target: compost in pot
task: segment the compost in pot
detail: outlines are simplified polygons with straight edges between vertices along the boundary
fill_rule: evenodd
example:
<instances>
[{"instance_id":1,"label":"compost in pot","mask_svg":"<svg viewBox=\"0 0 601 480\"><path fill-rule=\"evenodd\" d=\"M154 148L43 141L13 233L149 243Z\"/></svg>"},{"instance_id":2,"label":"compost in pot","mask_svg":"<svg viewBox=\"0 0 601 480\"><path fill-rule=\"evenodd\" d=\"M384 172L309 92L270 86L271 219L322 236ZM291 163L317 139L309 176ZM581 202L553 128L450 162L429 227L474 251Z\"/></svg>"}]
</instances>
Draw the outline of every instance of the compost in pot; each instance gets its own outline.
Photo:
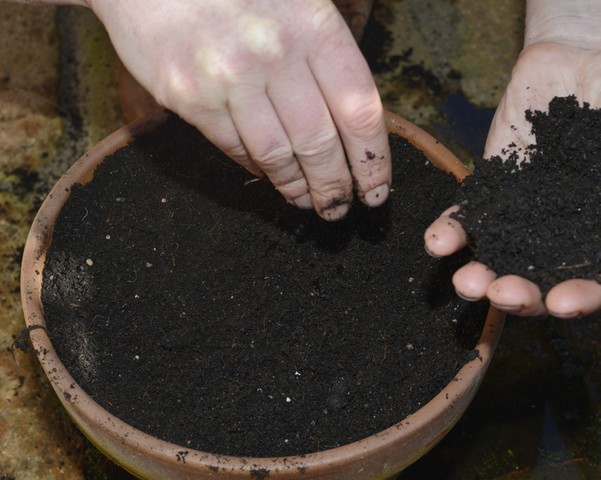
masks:
<instances>
[{"instance_id":1,"label":"compost in pot","mask_svg":"<svg viewBox=\"0 0 601 480\"><path fill-rule=\"evenodd\" d=\"M355 204L345 220L331 224L287 204L267 181L255 179L225 157L192 128L173 116L151 134L139 137L101 162L89 184L72 186L71 195L57 219L44 270L42 299L47 327L60 357L77 382L104 408L138 429L187 448L227 455L269 457L309 453L349 443L386 429L424 405L452 380L459 368L478 354L474 349L488 306L482 303L472 304L457 299L449 281L454 270L466 261L466 252L444 260L431 259L423 250L422 233L436 215L456 198L458 185L453 176L434 168L419 151L398 136L391 136L395 172L390 200L378 210Z\"/></svg>"}]
</instances>

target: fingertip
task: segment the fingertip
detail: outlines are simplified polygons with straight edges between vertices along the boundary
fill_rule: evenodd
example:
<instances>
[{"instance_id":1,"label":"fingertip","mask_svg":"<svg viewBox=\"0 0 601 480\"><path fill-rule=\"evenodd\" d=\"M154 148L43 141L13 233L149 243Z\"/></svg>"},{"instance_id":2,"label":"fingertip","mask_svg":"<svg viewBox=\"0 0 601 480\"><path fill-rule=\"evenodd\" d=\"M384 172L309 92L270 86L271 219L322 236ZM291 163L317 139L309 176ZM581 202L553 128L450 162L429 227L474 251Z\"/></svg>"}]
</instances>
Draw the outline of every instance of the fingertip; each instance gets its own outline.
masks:
<instances>
[{"instance_id":1,"label":"fingertip","mask_svg":"<svg viewBox=\"0 0 601 480\"><path fill-rule=\"evenodd\" d=\"M504 312L523 317L531 317L541 315L547 312L542 298L542 294L538 286L525 278L514 275L507 275L497 279L490 284L487 290L486 294L490 301L491 305Z\"/></svg>"},{"instance_id":2,"label":"fingertip","mask_svg":"<svg viewBox=\"0 0 601 480\"><path fill-rule=\"evenodd\" d=\"M430 250L429 249L427 239L427 234L426 232L424 244L424 248L427 254L432 257L438 259L438 258L442 258L442 256L436 254Z\"/></svg>"},{"instance_id":3,"label":"fingertip","mask_svg":"<svg viewBox=\"0 0 601 480\"><path fill-rule=\"evenodd\" d=\"M462 298L469 301L475 301L486 297L488 287L496 278L496 273L483 264L478 262L472 261L457 270L453 276L452 281L458 295Z\"/></svg>"},{"instance_id":4,"label":"fingertip","mask_svg":"<svg viewBox=\"0 0 601 480\"><path fill-rule=\"evenodd\" d=\"M552 288L548 293L545 300L546 307L550 315L558 318L567 319L581 317L589 315L601 309L601 285L594 280L576 279L572 279L561 283Z\"/></svg>"},{"instance_id":5,"label":"fingertip","mask_svg":"<svg viewBox=\"0 0 601 480\"><path fill-rule=\"evenodd\" d=\"M328 221L335 221L340 220L345 217L348 212L350 208L350 203L337 203L339 204L334 204L329 207L322 210L318 211L318 214L324 219Z\"/></svg>"},{"instance_id":6,"label":"fingertip","mask_svg":"<svg viewBox=\"0 0 601 480\"><path fill-rule=\"evenodd\" d=\"M306 193L292 200L292 203L298 208L307 210L313 208L313 204L312 199L310 193Z\"/></svg>"},{"instance_id":7,"label":"fingertip","mask_svg":"<svg viewBox=\"0 0 601 480\"><path fill-rule=\"evenodd\" d=\"M425 248L432 256L437 257L448 256L462 249L467 243L467 237L463 229L458 221L448 216L441 216L428 227L424 235Z\"/></svg>"},{"instance_id":8,"label":"fingertip","mask_svg":"<svg viewBox=\"0 0 601 480\"><path fill-rule=\"evenodd\" d=\"M363 202L370 207L378 207L382 205L388 198L390 189L388 184L384 183L374 188L366 193L363 198Z\"/></svg>"},{"instance_id":9,"label":"fingertip","mask_svg":"<svg viewBox=\"0 0 601 480\"><path fill-rule=\"evenodd\" d=\"M342 134L342 138L349 167L353 180L353 185L359 199L369 207L377 207L382 205L389 197L392 180L392 167L390 146L388 140L388 135L383 118L374 132L368 129L369 133L356 134L352 137ZM370 145L367 149L364 145Z\"/></svg>"}]
</instances>

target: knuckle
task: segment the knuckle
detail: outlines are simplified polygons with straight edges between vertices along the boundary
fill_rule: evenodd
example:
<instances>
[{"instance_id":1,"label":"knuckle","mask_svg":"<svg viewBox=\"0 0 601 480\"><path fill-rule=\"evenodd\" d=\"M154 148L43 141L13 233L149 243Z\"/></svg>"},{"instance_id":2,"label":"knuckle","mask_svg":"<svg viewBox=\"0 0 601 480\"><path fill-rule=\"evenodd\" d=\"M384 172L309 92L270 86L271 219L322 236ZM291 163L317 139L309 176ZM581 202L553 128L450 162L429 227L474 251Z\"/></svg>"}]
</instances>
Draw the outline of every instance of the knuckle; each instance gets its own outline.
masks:
<instances>
[{"instance_id":1,"label":"knuckle","mask_svg":"<svg viewBox=\"0 0 601 480\"><path fill-rule=\"evenodd\" d=\"M350 203L352 200L352 183L350 180L346 181L340 178L336 178L329 181L314 182L311 186L311 192L316 205L327 207L335 203Z\"/></svg>"},{"instance_id":2,"label":"knuckle","mask_svg":"<svg viewBox=\"0 0 601 480\"><path fill-rule=\"evenodd\" d=\"M160 104L172 109L175 105L180 108L188 103L190 98L193 98L192 93L193 88L190 82L178 69L172 68L167 68L162 73L157 82L155 94L155 97Z\"/></svg>"},{"instance_id":3,"label":"knuckle","mask_svg":"<svg viewBox=\"0 0 601 480\"><path fill-rule=\"evenodd\" d=\"M292 199L299 197L309 191L309 188L305 178L299 170L299 175L287 178L280 182L273 181L275 187L284 197Z\"/></svg>"},{"instance_id":4,"label":"knuckle","mask_svg":"<svg viewBox=\"0 0 601 480\"><path fill-rule=\"evenodd\" d=\"M351 112L349 114L345 123L350 135L354 136L372 138L379 132L382 126L383 118L383 114L382 109L379 104L370 103L363 105Z\"/></svg>"},{"instance_id":5,"label":"knuckle","mask_svg":"<svg viewBox=\"0 0 601 480\"><path fill-rule=\"evenodd\" d=\"M185 117L200 116L210 116L225 110L226 102L221 91L209 88L203 88L199 80L177 68L166 68L157 79L153 94L157 102Z\"/></svg>"},{"instance_id":6,"label":"knuckle","mask_svg":"<svg viewBox=\"0 0 601 480\"><path fill-rule=\"evenodd\" d=\"M238 143L226 145L221 149L225 154L233 160L238 163L243 163L248 160L248 156L247 152L245 148L242 144Z\"/></svg>"},{"instance_id":7,"label":"knuckle","mask_svg":"<svg viewBox=\"0 0 601 480\"><path fill-rule=\"evenodd\" d=\"M290 160L293 156L292 148L288 145L279 145L270 147L259 153L253 156L253 160L265 168L266 172L276 171L290 162Z\"/></svg>"},{"instance_id":8,"label":"knuckle","mask_svg":"<svg viewBox=\"0 0 601 480\"><path fill-rule=\"evenodd\" d=\"M294 146L294 152L298 155L307 159L317 158L319 161L323 160L323 157L328 155L335 151L339 142L338 134L336 130L328 130L301 140L296 144Z\"/></svg>"},{"instance_id":9,"label":"knuckle","mask_svg":"<svg viewBox=\"0 0 601 480\"><path fill-rule=\"evenodd\" d=\"M315 4L308 18L310 19L310 26L313 32L328 32L339 27L341 20L340 12L332 2L321 2Z\"/></svg>"}]
</instances>

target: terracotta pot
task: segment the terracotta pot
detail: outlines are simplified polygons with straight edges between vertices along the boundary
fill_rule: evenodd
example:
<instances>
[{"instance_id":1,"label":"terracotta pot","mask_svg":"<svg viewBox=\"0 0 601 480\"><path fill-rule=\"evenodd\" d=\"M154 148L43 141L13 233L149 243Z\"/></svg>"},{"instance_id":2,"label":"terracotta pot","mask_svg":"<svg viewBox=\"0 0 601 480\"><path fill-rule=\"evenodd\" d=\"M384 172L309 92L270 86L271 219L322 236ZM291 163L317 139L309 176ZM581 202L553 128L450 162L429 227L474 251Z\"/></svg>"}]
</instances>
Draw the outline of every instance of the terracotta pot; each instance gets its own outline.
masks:
<instances>
[{"instance_id":1,"label":"terracotta pot","mask_svg":"<svg viewBox=\"0 0 601 480\"><path fill-rule=\"evenodd\" d=\"M103 452L118 464L140 478L163 480L190 479L242 479L255 478L284 479L338 479L342 480L383 479L393 476L422 456L440 440L460 418L472 400L485 374L502 330L504 315L491 307L477 347L481 356L464 365L453 380L436 396L419 410L392 427L359 441L341 447L297 457L259 458L228 457L196 451L160 440L130 426L109 413L92 400L73 379L58 357L45 329L38 327L45 325L41 296L42 280L46 252L51 240L53 225L69 194L69 187L75 182L84 183L90 181L95 168L107 155L124 146L135 136L150 132L166 118L163 113L133 123L119 130L101 142L74 164L59 181L39 210L28 237L23 257L21 283L23 308L32 343L44 370L64 407L83 433ZM387 114L388 129L406 138L425 154L435 166L452 172L459 180L469 173L463 164L441 144L425 132L398 116Z\"/></svg>"}]
</instances>

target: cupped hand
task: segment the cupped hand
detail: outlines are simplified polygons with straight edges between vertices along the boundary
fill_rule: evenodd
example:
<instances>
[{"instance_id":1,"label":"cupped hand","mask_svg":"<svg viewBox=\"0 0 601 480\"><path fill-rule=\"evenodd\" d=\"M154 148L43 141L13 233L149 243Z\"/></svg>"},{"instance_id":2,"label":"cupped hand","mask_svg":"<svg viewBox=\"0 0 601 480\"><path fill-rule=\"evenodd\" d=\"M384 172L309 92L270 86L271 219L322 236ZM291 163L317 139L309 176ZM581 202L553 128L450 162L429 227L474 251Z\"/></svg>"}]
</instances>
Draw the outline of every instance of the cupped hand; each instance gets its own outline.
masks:
<instances>
[{"instance_id":1,"label":"cupped hand","mask_svg":"<svg viewBox=\"0 0 601 480\"><path fill-rule=\"evenodd\" d=\"M326 220L337 220L346 214L355 194L368 206L379 206L387 199L391 177L390 152L382 105L370 71L352 35L331 0L311 0L300 2L286 2L279 0L126 0L87 0L89 5L103 22L122 61L135 78L163 105L194 125L211 141L238 163L257 175L266 175L288 201L302 208L313 208Z\"/></svg>"},{"instance_id":2,"label":"cupped hand","mask_svg":"<svg viewBox=\"0 0 601 480\"><path fill-rule=\"evenodd\" d=\"M526 121L525 112L529 110L548 111L548 105L552 98L573 95L581 102L588 102L593 109L601 107L601 50L564 45L559 43L535 43L524 49L515 65L509 85L496 111L488 136L483 158L495 156L506 157L507 146L515 144L511 151L524 151L524 147L536 142L531 133L531 125ZM562 318L571 318L589 315L601 309L601 285L593 280L576 279L565 281L555 286L543 297L538 286L526 279L515 275L498 276L485 265L477 262L470 262L455 273L452 281L459 296L469 300L488 298L493 305L508 313L519 316L534 316L546 313ZM447 256L463 248L469 240L460 223L449 215L460 208L456 205L446 210L425 232L425 248L432 256Z\"/></svg>"}]
</instances>

